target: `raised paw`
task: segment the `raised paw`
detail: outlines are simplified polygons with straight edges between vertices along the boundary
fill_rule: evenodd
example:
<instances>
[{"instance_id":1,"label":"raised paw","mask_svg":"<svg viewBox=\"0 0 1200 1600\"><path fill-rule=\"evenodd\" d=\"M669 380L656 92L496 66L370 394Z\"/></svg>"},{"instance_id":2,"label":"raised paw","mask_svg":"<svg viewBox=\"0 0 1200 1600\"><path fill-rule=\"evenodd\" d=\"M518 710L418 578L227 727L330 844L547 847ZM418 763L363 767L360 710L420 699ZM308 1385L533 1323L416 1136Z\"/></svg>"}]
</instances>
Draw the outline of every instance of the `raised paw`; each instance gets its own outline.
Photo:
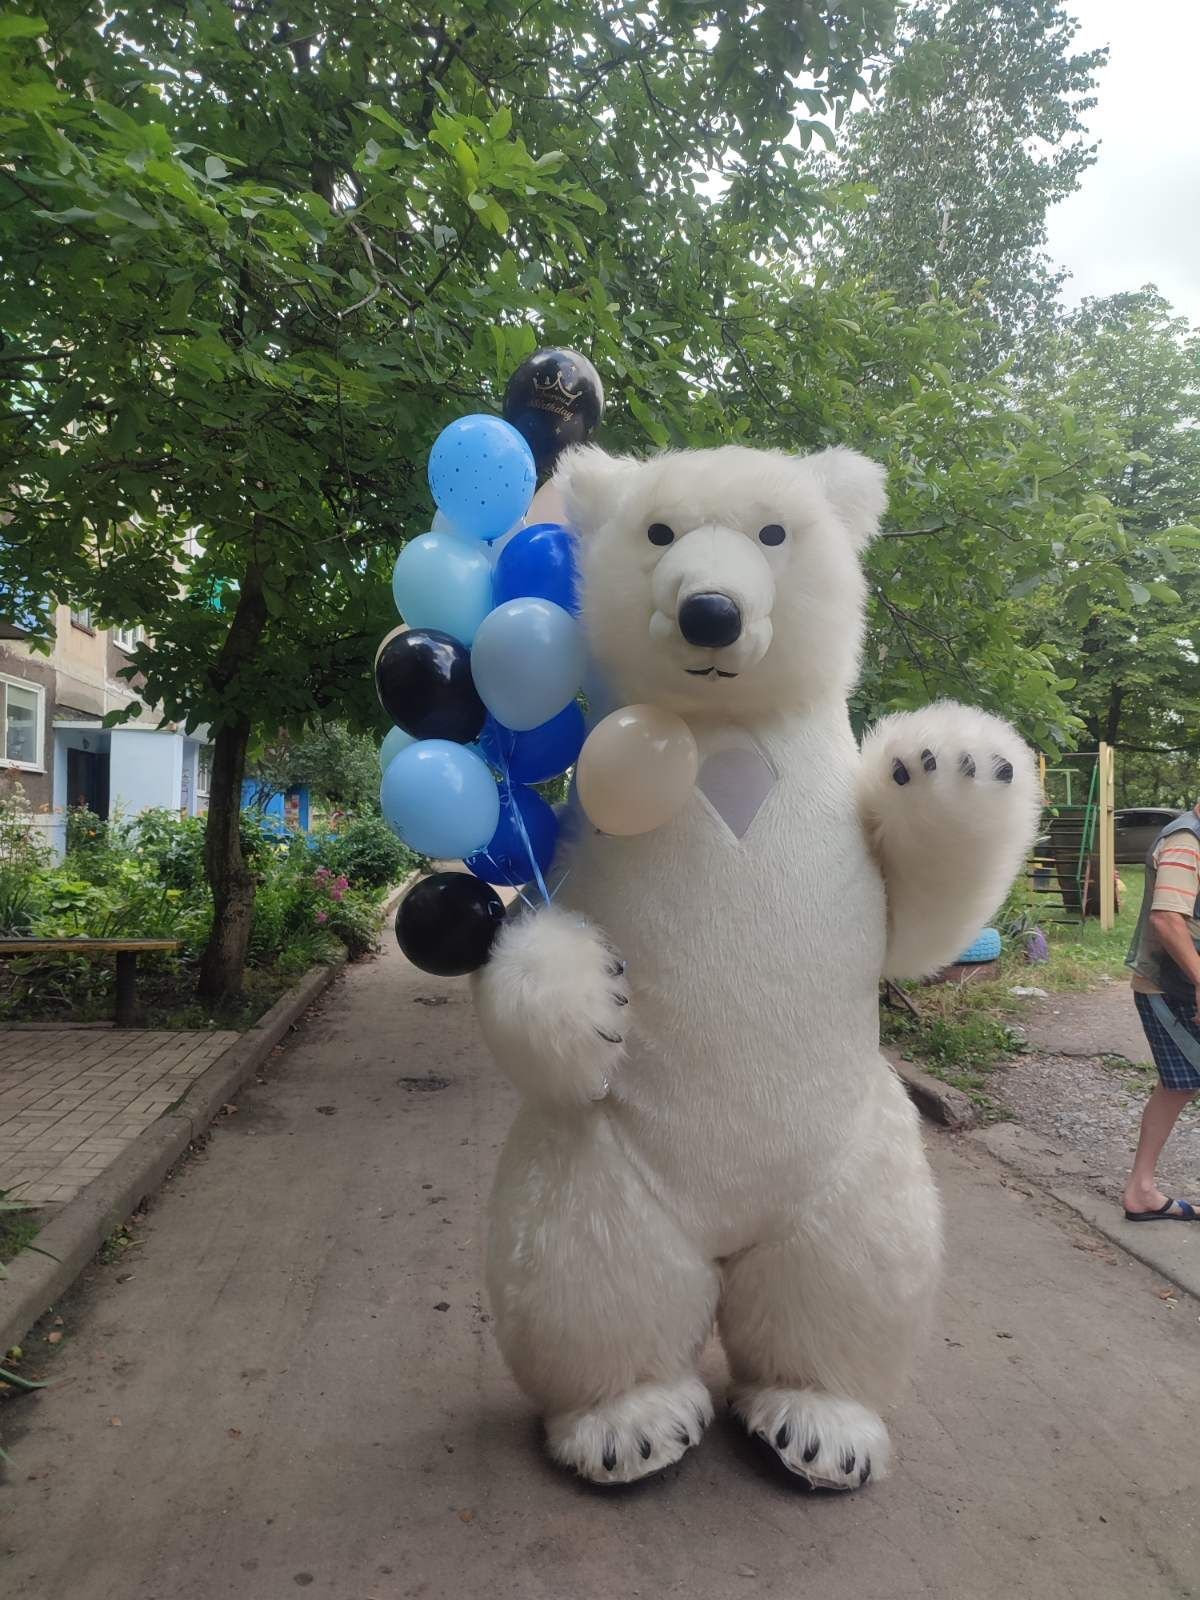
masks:
<instances>
[{"instance_id":1,"label":"raised paw","mask_svg":"<svg viewBox=\"0 0 1200 1600\"><path fill-rule=\"evenodd\" d=\"M1014 764L1007 756L993 752L982 765L971 751L962 751L958 756L956 766L957 774L968 781L984 776L1002 784L1011 785L1014 778ZM929 776L939 771L939 759L935 752L926 746L915 761L910 758L907 762L899 754L891 757L891 776L894 783L901 787L908 785L918 764L921 772Z\"/></svg>"},{"instance_id":2,"label":"raised paw","mask_svg":"<svg viewBox=\"0 0 1200 1600\"><path fill-rule=\"evenodd\" d=\"M651 1475L676 1462L701 1437L713 1414L712 1399L699 1377L689 1377L672 1384L644 1384L592 1409L561 1413L546 1420L547 1448L555 1462L600 1485L628 1484Z\"/></svg>"},{"instance_id":3,"label":"raised paw","mask_svg":"<svg viewBox=\"0 0 1200 1600\"><path fill-rule=\"evenodd\" d=\"M881 1418L857 1402L810 1389L787 1389L744 1384L733 1391L730 1404L749 1432L769 1446L788 1471L815 1489L850 1491L886 1476L890 1462L890 1440Z\"/></svg>"},{"instance_id":4,"label":"raised paw","mask_svg":"<svg viewBox=\"0 0 1200 1600\"><path fill-rule=\"evenodd\" d=\"M604 1098L623 1059L629 1012L629 993L624 961L595 927L576 914L552 906L507 922L496 941L490 959L474 981L477 1010L486 1040L499 1064L529 1098L580 1104Z\"/></svg>"}]
</instances>

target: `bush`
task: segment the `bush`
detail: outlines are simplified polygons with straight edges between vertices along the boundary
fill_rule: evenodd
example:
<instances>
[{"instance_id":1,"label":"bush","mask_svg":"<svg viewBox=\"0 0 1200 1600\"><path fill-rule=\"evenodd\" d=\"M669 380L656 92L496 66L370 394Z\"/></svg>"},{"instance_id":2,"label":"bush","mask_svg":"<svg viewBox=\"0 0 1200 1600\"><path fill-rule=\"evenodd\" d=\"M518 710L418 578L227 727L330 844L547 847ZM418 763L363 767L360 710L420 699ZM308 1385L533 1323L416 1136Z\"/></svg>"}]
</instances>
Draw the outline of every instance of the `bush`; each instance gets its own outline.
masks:
<instances>
[{"instance_id":1,"label":"bush","mask_svg":"<svg viewBox=\"0 0 1200 1600\"><path fill-rule=\"evenodd\" d=\"M318 842L315 859L336 875L344 875L354 887L382 888L398 882L418 865L418 859L392 832L381 817L367 815L347 823L336 835L328 835Z\"/></svg>"}]
</instances>

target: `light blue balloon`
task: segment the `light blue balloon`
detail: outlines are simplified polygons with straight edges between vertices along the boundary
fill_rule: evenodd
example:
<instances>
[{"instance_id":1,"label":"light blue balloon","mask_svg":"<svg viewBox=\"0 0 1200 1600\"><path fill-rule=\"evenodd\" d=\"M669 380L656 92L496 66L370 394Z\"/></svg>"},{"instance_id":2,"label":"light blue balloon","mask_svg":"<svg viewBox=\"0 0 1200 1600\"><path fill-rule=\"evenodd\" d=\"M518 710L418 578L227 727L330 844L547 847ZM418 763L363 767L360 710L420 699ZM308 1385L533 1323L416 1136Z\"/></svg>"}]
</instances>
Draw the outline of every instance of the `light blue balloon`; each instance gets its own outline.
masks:
<instances>
[{"instance_id":1,"label":"light blue balloon","mask_svg":"<svg viewBox=\"0 0 1200 1600\"><path fill-rule=\"evenodd\" d=\"M562 711L578 693L586 662L584 639L578 623L561 606L540 598L519 598L499 606L485 618L476 635L471 656L473 678L481 699L498 722L510 729L523 732L540 726Z\"/></svg>"},{"instance_id":2,"label":"light blue balloon","mask_svg":"<svg viewBox=\"0 0 1200 1600\"><path fill-rule=\"evenodd\" d=\"M440 433L429 455L428 476L435 502L458 534L483 540L494 539L509 531L527 512L536 487L536 469L529 445L517 430L501 418L481 413L458 419Z\"/></svg>"},{"instance_id":3,"label":"light blue balloon","mask_svg":"<svg viewBox=\"0 0 1200 1600\"><path fill-rule=\"evenodd\" d=\"M466 749L447 740L415 741L392 759L383 775L380 794L381 811L388 824L412 850L436 860L464 858L482 849L491 839L499 823L499 791L486 763Z\"/></svg>"},{"instance_id":4,"label":"light blue balloon","mask_svg":"<svg viewBox=\"0 0 1200 1600\"><path fill-rule=\"evenodd\" d=\"M399 752L415 742L414 738L399 727L393 727L385 737L380 746L379 757L381 772L385 772L391 761Z\"/></svg>"},{"instance_id":5,"label":"light blue balloon","mask_svg":"<svg viewBox=\"0 0 1200 1600\"><path fill-rule=\"evenodd\" d=\"M394 567L392 586L397 609L410 628L439 630L469 646L477 628L492 607L492 566L487 549L476 540L468 540L451 533L431 532L412 540L401 550Z\"/></svg>"}]
</instances>

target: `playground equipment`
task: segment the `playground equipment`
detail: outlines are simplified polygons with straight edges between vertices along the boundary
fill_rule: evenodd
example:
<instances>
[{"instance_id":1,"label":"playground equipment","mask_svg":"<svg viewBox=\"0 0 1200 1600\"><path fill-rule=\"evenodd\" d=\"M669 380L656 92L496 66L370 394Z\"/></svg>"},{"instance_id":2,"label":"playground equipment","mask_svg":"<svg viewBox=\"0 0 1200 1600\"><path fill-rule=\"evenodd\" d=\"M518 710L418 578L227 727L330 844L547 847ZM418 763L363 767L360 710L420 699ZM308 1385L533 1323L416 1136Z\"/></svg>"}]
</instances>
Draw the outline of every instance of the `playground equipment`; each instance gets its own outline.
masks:
<instances>
[{"instance_id":1,"label":"playground equipment","mask_svg":"<svg viewBox=\"0 0 1200 1600\"><path fill-rule=\"evenodd\" d=\"M1111 746L1102 742L1097 751L1056 756L1052 767L1044 756L1039 759L1045 808L1043 827L1027 869L1034 893L1046 897L1041 913L1042 921L1079 922L1097 915L1104 930L1113 928L1116 912L1114 753Z\"/></svg>"}]
</instances>

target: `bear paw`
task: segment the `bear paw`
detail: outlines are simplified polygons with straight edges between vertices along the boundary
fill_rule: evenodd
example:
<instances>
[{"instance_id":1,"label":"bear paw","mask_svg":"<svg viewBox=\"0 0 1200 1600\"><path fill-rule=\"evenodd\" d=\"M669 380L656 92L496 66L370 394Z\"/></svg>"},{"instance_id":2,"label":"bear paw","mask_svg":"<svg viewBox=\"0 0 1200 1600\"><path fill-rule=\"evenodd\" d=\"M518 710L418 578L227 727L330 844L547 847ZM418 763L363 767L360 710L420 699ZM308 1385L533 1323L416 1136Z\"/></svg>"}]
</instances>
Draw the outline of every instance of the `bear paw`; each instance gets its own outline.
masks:
<instances>
[{"instance_id":1,"label":"bear paw","mask_svg":"<svg viewBox=\"0 0 1200 1600\"><path fill-rule=\"evenodd\" d=\"M734 1389L730 1404L749 1432L769 1445L786 1468L814 1488L846 1491L860 1488L871 1480L885 1477L890 1463L890 1443L887 1429L879 1417L859 1403L810 1389L790 1389L744 1385Z\"/></svg>"},{"instance_id":2,"label":"bear paw","mask_svg":"<svg viewBox=\"0 0 1200 1600\"><path fill-rule=\"evenodd\" d=\"M580 1104L604 1098L623 1058L629 999L624 962L594 926L576 914L550 906L504 924L488 961L475 980L475 999L482 1030L496 1061L524 1095L542 1102Z\"/></svg>"},{"instance_id":3,"label":"bear paw","mask_svg":"<svg viewBox=\"0 0 1200 1600\"><path fill-rule=\"evenodd\" d=\"M574 1411L552 1416L546 1420L547 1446L552 1459L592 1482L605 1485L628 1484L648 1476L678 1461L702 1436L714 1413L711 1398L701 1379L692 1376L673 1384L641 1384L623 1395L587 1411Z\"/></svg>"}]
</instances>

